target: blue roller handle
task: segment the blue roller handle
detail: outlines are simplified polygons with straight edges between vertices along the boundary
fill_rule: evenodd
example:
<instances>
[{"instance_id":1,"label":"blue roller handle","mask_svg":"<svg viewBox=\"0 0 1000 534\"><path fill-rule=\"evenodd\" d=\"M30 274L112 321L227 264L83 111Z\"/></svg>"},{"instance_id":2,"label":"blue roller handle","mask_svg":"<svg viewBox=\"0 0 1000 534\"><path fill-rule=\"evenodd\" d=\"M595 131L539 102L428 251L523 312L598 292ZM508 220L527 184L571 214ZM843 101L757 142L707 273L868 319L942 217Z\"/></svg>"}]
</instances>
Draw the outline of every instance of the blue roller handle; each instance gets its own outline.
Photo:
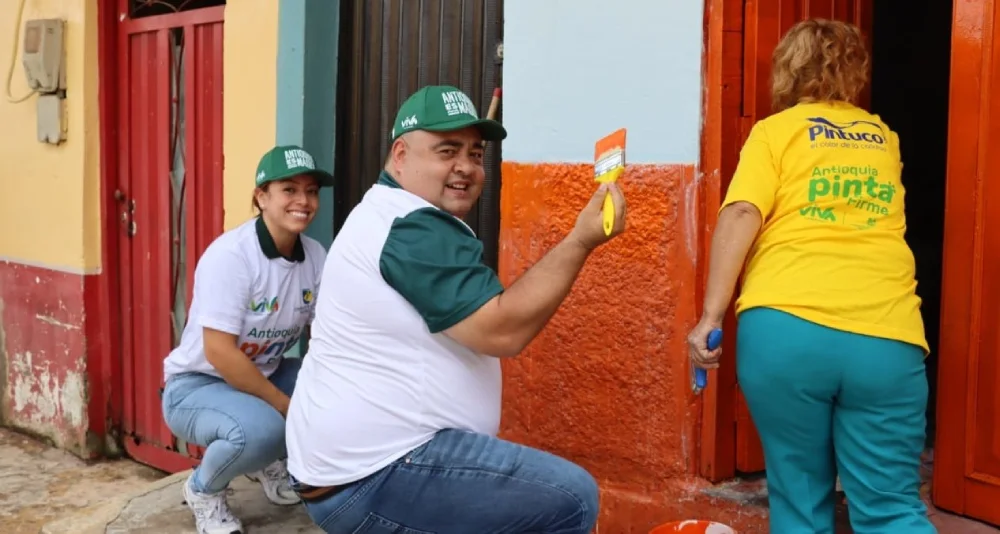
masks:
<instances>
[{"instance_id":1,"label":"blue roller handle","mask_svg":"<svg viewBox=\"0 0 1000 534\"><path fill-rule=\"evenodd\" d=\"M713 350L720 346L722 341L722 329L715 328L709 334L707 340L707 346L708 350ZM700 368L695 368L695 376L696 384L699 389L704 389L707 384L707 370Z\"/></svg>"}]
</instances>

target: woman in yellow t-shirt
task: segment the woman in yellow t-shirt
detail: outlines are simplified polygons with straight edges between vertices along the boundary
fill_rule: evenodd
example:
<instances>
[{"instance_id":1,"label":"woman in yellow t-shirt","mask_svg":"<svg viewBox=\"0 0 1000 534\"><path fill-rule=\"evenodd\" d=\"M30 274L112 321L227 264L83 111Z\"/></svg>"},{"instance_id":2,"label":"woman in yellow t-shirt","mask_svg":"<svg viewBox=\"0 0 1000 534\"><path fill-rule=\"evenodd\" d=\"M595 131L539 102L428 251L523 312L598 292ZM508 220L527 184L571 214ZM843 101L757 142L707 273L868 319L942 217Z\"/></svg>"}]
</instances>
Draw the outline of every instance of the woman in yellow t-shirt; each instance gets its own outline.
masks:
<instances>
[{"instance_id":1,"label":"woman in yellow t-shirt","mask_svg":"<svg viewBox=\"0 0 1000 534\"><path fill-rule=\"evenodd\" d=\"M839 473L848 501L852 526L857 533L934 533L919 495L919 458L924 445L927 384L923 360L928 351L917 294L913 256L904 239L906 223L898 136L879 118L853 105L867 80L868 56L859 28L839 21L808 20L793 26L778 45L773 56L772 96L775 114L756 123L743 147L737 168L720 211L713 240L703 316L688 338L693 365L704 368L717 368L721 350L707 350L707 333L720 327L740 272L745 267L741 291L737 299L737 376L761 438L766 461L772 532L786 534L834 532L835 480Z\"/></svg>"}]
</instances>

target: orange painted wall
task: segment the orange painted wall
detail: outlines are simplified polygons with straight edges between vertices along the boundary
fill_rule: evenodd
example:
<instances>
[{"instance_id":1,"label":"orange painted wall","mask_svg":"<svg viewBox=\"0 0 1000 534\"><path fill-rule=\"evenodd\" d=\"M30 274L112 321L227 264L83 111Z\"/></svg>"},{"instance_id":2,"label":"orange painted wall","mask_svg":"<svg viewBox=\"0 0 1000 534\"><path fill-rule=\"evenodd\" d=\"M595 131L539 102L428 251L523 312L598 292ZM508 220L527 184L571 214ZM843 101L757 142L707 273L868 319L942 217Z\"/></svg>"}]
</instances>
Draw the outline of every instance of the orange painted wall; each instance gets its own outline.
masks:
<instances>
[{"instance_id":1,"label":"orange painted wall","mask_svg":"<svg viewBox=\"0 0 1000 534\"><path fill-rule=\"evenodd\" d=\"M659 479L684 475L694 469L696 440L691 397L686 394L688 382L684 338L693 316L694 291L684 291L693 279L694 264L685 239L679 201L693 184L693 166L632 166L621 182L629 204L627 232L593 253L559 312L523 355L506 363L505 432L512 438L571 456L591 468L596 476L627 485L655 485ZM504 163L501 199L500 272L504 284L511 283L571 230L578 212L595 189L592 164L528 164Z\"/></svg>"},{"instance_id":2,"label":"orange painted wall","mask_svg":"<svg viewBox=\"0 0 1000 534\"><path fill-rule=\"evenodd\" d=\"M602 485L600 532L644 532L665 521L695 517L722 521L736 528L754 532L764 521L763 510L709 497L701 491L711 485L696 476L699 402L690 392L685 337L695 318L695 265L689 233L695 233L685 200L696 183L694 165L638 165L630 167L621 182L629 203L628 229L621 237L594 252L568 298L547 327L519 357L505 361L503 437L569 458L588 469ZM593 191L592 164L525 164L503 163L499 272L505 285L513 282L571 229L578 212Z\"/></svg>"}]
</instances>

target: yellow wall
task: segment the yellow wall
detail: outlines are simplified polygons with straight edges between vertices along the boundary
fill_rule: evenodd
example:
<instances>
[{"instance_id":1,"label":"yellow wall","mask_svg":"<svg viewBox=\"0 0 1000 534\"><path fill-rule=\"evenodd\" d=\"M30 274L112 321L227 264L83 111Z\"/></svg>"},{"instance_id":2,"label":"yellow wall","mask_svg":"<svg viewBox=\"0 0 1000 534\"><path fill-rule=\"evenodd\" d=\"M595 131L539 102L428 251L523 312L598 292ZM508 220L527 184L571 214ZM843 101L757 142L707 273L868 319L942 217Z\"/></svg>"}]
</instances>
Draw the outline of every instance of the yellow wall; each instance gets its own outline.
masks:
<instances>
[{"instance_id":1,"label":"yellow wall","mask_svg":"<svg viewBox=\"0 0 1000 534\"><path fill-rule=\"evenodd\" d=\"M0 225L7 230L0 232L0 258L75 272L93 272L100 266L99 189L99 128L97 58L97 19L96 2L89 0L26 0L22 22L34 18L63 18L66 22L65 44L67 75L66 124L67 140L59 147L36 141L36 96L16 105L8 102L6 81L9 68L14 61L14 74L10 91L15 99L28 93L21 63L20 42L17 53L13 51L15 23L21 0L1 0L0 6L0 141Z\"/></svg>"},{"instance_id":2,"label":"yellow wall","mask_svg":"<svg viewBox=\"0 0 1000 534\"><path fill-rule=\"evenodd\" d=\"M224 143L225 163L224 176L225 228L230 229L252 216L251 202L256 167L260 157L274 145L276 126L276 75L279 1L271 0L241 0L227 3L225 27L224 60L225 97L224 102Z\"/></svg>"},{"instance_id":3,"label":"yellow wall","mask_svg":"<svg viewBox=\"0 0 1000 534\"><path fill-rule=\"evenodd\" d=\"M15 99L28 93L21 63L20 43L16 53L11 49L20 0L0 0L0 166L0 225L8 230L0 232L0 260L8 260L74 272L94 272L100 269L100 189L97 12L95 0L26 0L21 27L28 18L62 18L66 20L67 110L67 140L57 147L36 141L36 97L15 105L6 101L6 77L11 61L15 61L11 92ZM278 2L271 0L244 0L227 4L224 49L224 146L225 156L224 189L225 228L229 229L251 216L250 201L255 168L259 157L274 144L276 112L276 78Z\"/></svg>"}]
</instances>

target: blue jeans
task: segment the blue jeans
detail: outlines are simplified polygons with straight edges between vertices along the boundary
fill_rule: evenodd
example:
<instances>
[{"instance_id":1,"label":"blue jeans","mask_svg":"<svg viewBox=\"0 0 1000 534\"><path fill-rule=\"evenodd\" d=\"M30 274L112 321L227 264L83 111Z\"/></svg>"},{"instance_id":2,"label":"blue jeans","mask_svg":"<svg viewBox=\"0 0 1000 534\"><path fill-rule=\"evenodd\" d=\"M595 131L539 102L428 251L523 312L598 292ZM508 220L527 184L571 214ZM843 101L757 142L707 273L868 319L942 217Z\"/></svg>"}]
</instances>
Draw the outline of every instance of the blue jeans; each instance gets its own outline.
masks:
<instances>
[{"instance_id":1,"label":"blue jeans","mask_svg":"<svg viewBox=\"0 0 1000 534\"><path fill-rule=\"evenodd\" d=\"M202 373L186 373L172 376L167 382L162 397L162 409L166 424L175 435L188 442L205 447L204 455L192 478L192 488L201 493L215 493L224 489L237 476L257 471L286 456L285 439L285 421L280 412L258 397L236 390L222 379ZM268 379L287 395L292 396L302 359L285 359Z\"/></svg>"},{"instance_id":2,"label":"blue jeans","mask_svg":"<svg viewBox=\"0 0 1000 534\"><path fill-rule=\"evenodd\" d=\"M740 314L737 335L737 375L762 443L766 462L770 510L770 532L785 534L834 534L835 478L839 474L846 495L853 532L860 534L931 534L937 532L926 516L927 511L919 495L919 463L924 444L928 390L922 348L902 342L834 330L773 309L755 308Z\"/></svg>"},{"instance_id":3,"label":"blue jeans","mask_svg":"<svg viewBox=\"0 0 1000 534\"><path fill-rule=\"evenodd\" d=\"M552 454L481 434L458 430L442 430L431 440L385 468L324 499L305 503L309 517L327 533L380 534L488 534L493 533L588 534L595 525L598 513L598 485L587 471L571 462Z\"/></svg>"}]
</instances>

